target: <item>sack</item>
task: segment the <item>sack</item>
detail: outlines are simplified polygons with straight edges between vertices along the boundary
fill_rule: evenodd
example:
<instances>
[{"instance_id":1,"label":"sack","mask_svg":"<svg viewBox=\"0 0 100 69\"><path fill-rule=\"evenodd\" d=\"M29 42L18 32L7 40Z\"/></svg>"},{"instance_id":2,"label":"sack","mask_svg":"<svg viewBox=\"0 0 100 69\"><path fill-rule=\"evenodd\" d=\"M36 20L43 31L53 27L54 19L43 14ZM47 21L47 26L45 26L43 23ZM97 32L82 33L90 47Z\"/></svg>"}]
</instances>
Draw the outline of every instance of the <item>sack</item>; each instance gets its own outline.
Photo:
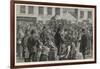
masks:
<instances>
[{"instance_id":1,"label":"sack","mask_svg":"<svg viewBox=\"0 0 100 69\"><path fill-rule=\"evenodd\" d=\"M27 47L25 47L25 58L29 58L29 52Z\"/></svg>"},{"instance_id":2,"label":"sack","mask_svg":"<svg viewBox=\"0 0 100 69\"><path fill-rule=\"evenodd\" d=\"M76 55L76 59L83 59L83 56L81 52L77 52Z\"/></svg>"}]
</instances>

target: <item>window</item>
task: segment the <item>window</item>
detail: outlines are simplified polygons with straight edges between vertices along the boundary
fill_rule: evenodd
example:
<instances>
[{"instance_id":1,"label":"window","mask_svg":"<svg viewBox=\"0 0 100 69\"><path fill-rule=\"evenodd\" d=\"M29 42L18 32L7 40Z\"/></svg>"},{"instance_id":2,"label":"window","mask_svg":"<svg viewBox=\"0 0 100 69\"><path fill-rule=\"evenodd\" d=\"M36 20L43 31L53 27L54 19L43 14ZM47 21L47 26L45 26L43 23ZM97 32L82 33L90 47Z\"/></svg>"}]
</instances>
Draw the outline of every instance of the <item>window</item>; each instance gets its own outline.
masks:
<instances>
[{"instance_id":1,"label":"window","mask_svg":"<svg viewBox=\"0 0 100 69\"><path fill-rule=\"evenodd\" d=\"M23 5L21 5L20 8L20 13L25 13L26 7Z\"/></svg>"},{"instance_id":2,"label":"window","mask_svg":"<svg viewBox=\"0 0 100 69\"><path fill-rule=\"evenodd\" d=\"M60 15L60 8L55 8L55 13L56 15Z\"/></svg>"},{"instance_id":3,"label":"window","mask_svg":"<svg viewBox=\"0 0 100 69\"><path fill-rule=\"evenodd\" d=\"M78 9L75 9L74 17L75 16L77 19L78 17Z\"/></svg>"},{"instance_id":4,"label":"window","mask_svg":"<svg viewBox=\"0 0 100 69\"><path fill-rule=\"evenodd\" d=\"M88 18L92 18L92 12L90 11L88 11Z\"/></svg>"},{"instance_id":5,"label":"window","mask_svg":"<svg viewBox=\"0 0 100 69\"><path fill-rule=\"evenodd\" d=\"M68 11L67 10L66 8L63 8L63 12L64 14Z\"/></svg>"},{"instance_id":6,"label":"window","mask_svg":"<svg viewBox=\"0 0 100 69\"><path fill-rule=\"evenodd\" d=\"M47 9L47 15L52 15L52 9L53 8L49 7Z\"/></svg>"},{"instance_id":7,"label":"window","mask_svg":"<svg viewBox=\"0 0 100 69\"><path fill-rule=\"evenodd\" d=\"M32 6L28 6L28 14L33 14L34 12L34 7Z\"/></svg>"},{"instance_id":8,"label":"window","mask_svg":"<svg viewBox=\"0 0 100 69\"><path fill-rule=\"evenodd\" d=\"M39 7L39 11L38 9L39 15L43 15L44 13L44 8L43 7Z\"/></svg>"},{"instance_id":9,"label":"window","mask_svg":"<svg viewBox=\"0 0 100 69\"><path fill-rule=\"evenodd\" d=\"M75 9L75 14L78 15L78 9Z\"/></svg>"},{"instance_id":10,"label":"window","mask_svg":"<svg viewBox=\"0 0 100 69\"><path fill-rule=\"evenodd\" d=\"M84 11L80 11L80 18L83 18L84 16Z\"/></svg>"}]
</instances>

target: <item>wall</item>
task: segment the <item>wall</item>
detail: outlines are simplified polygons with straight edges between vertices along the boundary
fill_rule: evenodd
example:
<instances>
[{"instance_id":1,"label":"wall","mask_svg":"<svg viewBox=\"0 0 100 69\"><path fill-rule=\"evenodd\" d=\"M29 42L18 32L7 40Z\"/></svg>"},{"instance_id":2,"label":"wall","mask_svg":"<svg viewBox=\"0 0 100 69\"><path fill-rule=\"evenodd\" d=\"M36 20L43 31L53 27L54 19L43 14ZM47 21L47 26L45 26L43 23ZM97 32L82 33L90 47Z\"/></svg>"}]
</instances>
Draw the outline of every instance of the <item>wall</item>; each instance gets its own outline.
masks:
<instances>
[{"instance_id":1,"label":"wall","mask_svg":"<svg viewBox=\"0 0 100 69\"><path fill-rule=\"evenodd\" d=\"M0 0L0 69L11 69L9 68L10 64L10 0ZM68 65L62 66L44 67L40 68L42 67L36 68L33 69L98 69L100 66L99 67L100 63L100 53L99 55L100 49L99 51L100 47L99 40L100 36L97 36L97 64L91 64L77 65L70 65L66 66ZM99 20L100 16L100 12L99 14L100 10L100 3L99 5L100 1L100 0L34 0L36 1L40 1L51 2L66 3L82 4L84 4L97 5L97 13L98 11L97 18L97 24L98 22L97 27L97 33L98 31L97 35L100 35L99 29L100 29L99 25L100 27L100 18Z\"/></svg>"}]
</instances>

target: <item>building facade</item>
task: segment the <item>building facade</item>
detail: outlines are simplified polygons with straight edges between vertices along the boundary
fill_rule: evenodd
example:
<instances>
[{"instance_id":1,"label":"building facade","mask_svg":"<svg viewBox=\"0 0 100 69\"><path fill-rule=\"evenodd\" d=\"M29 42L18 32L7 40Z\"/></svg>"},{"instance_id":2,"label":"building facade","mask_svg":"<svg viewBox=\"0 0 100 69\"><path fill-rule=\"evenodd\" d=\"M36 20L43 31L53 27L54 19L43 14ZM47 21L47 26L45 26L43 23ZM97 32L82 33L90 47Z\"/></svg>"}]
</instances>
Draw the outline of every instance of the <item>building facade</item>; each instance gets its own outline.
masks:
<instances>
[{"instance_id":1,"label":"building facade","mask_svg":"<svg viewBox=\"0 0 100 69\"><path fill-rule=\"evenodd\" d=\"M59 8L60 7L48 7L34 6L21 5L17 5L16 8L16 13L17 17L36 17L37 21L41 21L39 22L43 21L44 24L46 21L46 20L50 20L53 16L57 15L58 17L58 19L65 19L72 20L76 20L76 18L74 14L72 13L75 13L75 9Z\"/></svg>"}]
</instances>

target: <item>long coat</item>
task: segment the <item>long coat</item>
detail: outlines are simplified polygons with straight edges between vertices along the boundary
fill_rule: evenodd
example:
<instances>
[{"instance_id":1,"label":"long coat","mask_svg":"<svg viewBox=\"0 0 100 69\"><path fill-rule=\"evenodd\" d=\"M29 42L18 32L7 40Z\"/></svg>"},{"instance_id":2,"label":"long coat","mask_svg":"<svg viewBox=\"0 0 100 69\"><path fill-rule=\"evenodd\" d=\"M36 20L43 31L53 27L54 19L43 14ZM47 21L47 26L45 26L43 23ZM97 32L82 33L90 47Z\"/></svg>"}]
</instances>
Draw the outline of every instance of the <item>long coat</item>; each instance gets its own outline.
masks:
<instances>
[{"instance_id":1,"label":"long coat","mask_svg":"<svg viewBox=\"0 0 100 69\"><path fill-rule=\"evenodd\" d=\"M60 44L62 43L62 39L61 36L59 32L56 32L55 37L54 35L55 44L58 49L58 56L60 53Z\"/></svg>"},{"instance_id":2,"label":"long coat","mask_svg":"<svg viewBox=\"0 0 100 69\"><path fill-rule=\"evenodd\" d=\"M27 45L27 47L30 53L35 52L36 52L38 47L39 47L39 43L38 40L37 40L31 36L28 38Z\"/></svg>"},{"instance_id":3,"label":"long coat","mask_svg":"<svg viewBox=\"0 0 100 69\"><path fill-rule=\"evenodd\" d=\"M85 53L85 52L87 45L87 37L85 33L83 36L82 34L80 45L80 52Z\"/></svg>"}]
</instances>

